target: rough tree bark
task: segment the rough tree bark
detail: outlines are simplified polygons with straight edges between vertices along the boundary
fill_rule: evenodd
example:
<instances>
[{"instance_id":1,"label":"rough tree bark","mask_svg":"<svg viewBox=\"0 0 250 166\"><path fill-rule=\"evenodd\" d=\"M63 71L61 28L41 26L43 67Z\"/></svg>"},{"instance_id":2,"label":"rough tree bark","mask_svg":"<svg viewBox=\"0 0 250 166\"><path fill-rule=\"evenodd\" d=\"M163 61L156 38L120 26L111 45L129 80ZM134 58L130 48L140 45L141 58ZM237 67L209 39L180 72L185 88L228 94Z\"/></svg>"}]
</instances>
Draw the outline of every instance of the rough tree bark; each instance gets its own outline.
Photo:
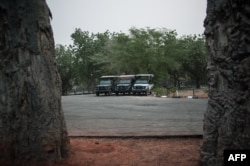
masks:
<instances>
[{"instance_id":1,"label":"rough tree bark","mask_svg":"<svg viewBox=\"0 0 250 166\"><path fill-rule=\"evenodd\" d=\"M204 142L201 148L202 161L204 165L209 165L214 166L219 165L223 165L223 149L250 149L250 67L250 1L246 0L207 0L207 16L204 22L205 28L206 43L208 58L209 97L208 105L204 120Z\"/></svg>"},{"instance_id":2,"label":"rough tree bark","mask_svg":"<svg viewBox=\"0 0 250 166\"><path fill-rule=\"evenodd\" d=\"M61 106L61 93L60 78L57 70L55 58L54 42L52 30L50 24L50 18L51 14L45 0L1 0L0 3L0 151L0 161L12 165L24 165L28 163L33 163L32 165L40 162L57 161L67 156L69 141L67 135L66 127L64 117Z\"/></svg>"}]
</instances>

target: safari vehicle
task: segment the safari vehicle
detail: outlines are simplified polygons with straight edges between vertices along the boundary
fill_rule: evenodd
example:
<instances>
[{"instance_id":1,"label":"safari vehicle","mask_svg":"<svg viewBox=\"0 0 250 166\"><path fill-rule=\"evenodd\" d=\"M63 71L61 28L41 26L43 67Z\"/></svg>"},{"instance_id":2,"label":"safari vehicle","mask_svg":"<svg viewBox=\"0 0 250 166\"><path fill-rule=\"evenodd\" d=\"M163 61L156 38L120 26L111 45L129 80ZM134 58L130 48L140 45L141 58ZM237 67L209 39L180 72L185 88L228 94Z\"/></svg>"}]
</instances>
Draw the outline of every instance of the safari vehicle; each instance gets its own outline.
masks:
<instances>
[{"instance_id":1,"label":"safari vehicle","mask_svg":"<svg viewBox=\"0 0 250 166\"><path fill-rule=\"evenodd\" d=\"M132 88L132 92L134 95L139 94L143 94L147 96L148 94L152 94L151 93L153 86L152 80L154 76L153 74L138 74L136 75L136 79L135 83Z\"/></svg>"},{"instance_id":2,"label":"safari vehicle","mask_svg":"<svg viewBox=\"0 0 250 166\"><path fill-rule=\"evenodd\" d=\"M130 96L132 89L132 87L135 81L135 75L122 75L118 77L117 86L116 84L115 91L116 95L119 95L120 93L124 95L127 94L129 94Z\"/></svg>"},{"instance_id":3,"label":"safari vehicle","mask_svg":"<svg viewBox=\"0 0 250 166\"><path fill-rule=\"evenodd\" d=\"M116 83L118 76L111 75L109 76L101 76L99 82L99 83L96 88L95 90L96 94L96 96L99 96L99 94L111 95L114 91Z\"/></svg>"}]
</instances>

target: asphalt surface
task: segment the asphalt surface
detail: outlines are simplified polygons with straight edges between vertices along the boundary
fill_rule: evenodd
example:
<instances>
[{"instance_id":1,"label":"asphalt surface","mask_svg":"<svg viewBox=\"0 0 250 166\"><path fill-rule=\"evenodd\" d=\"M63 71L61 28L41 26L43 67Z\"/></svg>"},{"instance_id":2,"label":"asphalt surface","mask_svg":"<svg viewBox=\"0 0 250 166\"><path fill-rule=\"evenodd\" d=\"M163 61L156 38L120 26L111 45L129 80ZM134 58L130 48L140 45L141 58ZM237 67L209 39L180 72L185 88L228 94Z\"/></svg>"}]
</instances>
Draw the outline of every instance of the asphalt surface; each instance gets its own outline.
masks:
<instances>
[{"instance_id":1,"label":"asphalt surface","mask_svg":"<svg viewBox=\"0 0 250 166\"><path fill-rule=\"evenodd\" d=\"M173 136L202 135L203 121L204 113L206 109L207 99L186 99L162 98L150 96L100 96L98 97L94 95L86 95L64 96L61 98L69 136L126 136Z\"/></svg>"}]
</instances>

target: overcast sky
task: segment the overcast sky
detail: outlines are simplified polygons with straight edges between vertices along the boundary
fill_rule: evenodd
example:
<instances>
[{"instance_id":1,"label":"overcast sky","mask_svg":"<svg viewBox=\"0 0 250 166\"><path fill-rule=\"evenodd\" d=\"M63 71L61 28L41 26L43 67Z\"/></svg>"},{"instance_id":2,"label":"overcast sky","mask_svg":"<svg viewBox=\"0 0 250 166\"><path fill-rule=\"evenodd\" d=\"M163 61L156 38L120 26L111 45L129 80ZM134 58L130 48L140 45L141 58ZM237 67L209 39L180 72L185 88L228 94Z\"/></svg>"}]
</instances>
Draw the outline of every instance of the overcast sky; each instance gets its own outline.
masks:
<instances>
[{"instance_id":1,"label":"overcast sky","mask_svg":"<svg viewBox=\"0 0 250 166\"><path fill-rule=\"evenodd\" d=\"M100 32L104 32L108 30L111 32L121 32L128 33L128 31L131 27L142 28L150 27L151 28L165 28L173 30L176 30L179 36L193 34L202 34L204 30L203 23L206 13L206 0L46 0L51 10L53 17L51 21L54 34L55 43L58 44L68 45L73 43L72 42L70 35L74 32L75 28L79 28L83 31L87 31L95 33Z\"/></svg>"}]
</instances>

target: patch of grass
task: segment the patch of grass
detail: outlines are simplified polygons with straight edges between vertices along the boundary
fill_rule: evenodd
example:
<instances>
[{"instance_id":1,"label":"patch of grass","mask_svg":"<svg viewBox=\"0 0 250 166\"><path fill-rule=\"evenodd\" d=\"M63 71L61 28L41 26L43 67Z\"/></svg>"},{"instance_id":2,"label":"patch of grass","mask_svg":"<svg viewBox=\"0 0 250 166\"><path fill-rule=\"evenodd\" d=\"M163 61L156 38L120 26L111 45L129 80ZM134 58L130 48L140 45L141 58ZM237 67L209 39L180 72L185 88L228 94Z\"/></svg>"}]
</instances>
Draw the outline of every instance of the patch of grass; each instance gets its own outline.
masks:
<instances>
[{"instance_id":1,"label":"patch of grass","mask_svg":"<svg viewBox=\"0 0 250 166\"><path fill-rule=\"evenodd\" d=\"M176 88L170 88L168 89L160 87L156 87L155 89L154 87L154 91L156 94L156 96L167 96L171 94L171 93L175 93L176 92Z\"/></svg>"},{"instance_id":2,"label":"patch of grass","mask_svg":"<svg viewBox=\"0 0 250 166\"><path fill-rule=\"evenodd\" d=\"M154 88L154 91L157 97L158 96L168 95L167 90L166 88L162 88L156 87L158 88Z\"/></svg>"}]
</instances>

